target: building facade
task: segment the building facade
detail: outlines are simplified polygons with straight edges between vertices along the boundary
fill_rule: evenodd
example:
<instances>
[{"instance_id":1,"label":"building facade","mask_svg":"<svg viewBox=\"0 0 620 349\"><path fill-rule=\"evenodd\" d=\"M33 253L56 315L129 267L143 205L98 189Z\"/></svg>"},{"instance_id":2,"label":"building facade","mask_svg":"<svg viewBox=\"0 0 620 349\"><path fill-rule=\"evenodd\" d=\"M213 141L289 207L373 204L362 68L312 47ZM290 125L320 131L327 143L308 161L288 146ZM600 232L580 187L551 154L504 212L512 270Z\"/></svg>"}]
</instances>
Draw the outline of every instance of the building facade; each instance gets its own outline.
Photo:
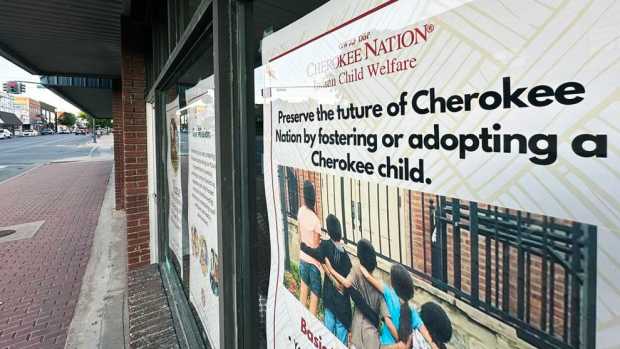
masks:
<instances>
[{"instance_id":1,"label":"building facade","mask_svg":"<svg viewBox=\"0 0 620 349\"><path fill-rule=\"evenodd\" d=\"M14 95L4 92L0 92L0 128L4 128L7 129L13 133L16 131L21 129L23 125L23 121L16 115L18 111L16 107Z\"/></svg>"},{"instance_id":2,"label":"building facade","mask_svg":"<svg viewBox=\"0 0 620 349\"><path fill-rule=\"evenodd\" d=\"M16 111L15 96L11 94L3 92L0 92L0 111L6 112L9 113L15 113Z\"/></svg>"},{"instance_id":3,"label":"building facade","mask_svg":"<svg viewBox=\"0 0 620 349\"><path fill-rule=\"evenodd\" d=\"M29 97L21 96L15 96L15 103L16 109L26 128L31 128L35 130L40 130L46 124L46 120L42 115L41 103L40 102Z\"/></svg>"},{"instance_id":4,"label":"building facade","mask_svg":"<svg viewBox=\"0 0 620 349\"><path fill-rule=\"evenodd\" d=\"M46 126L56 129L57 125L57 122L56 107L53 106L44 102L39 102L41 111L41 115L44 120L46 124Z\"/></svg>"}]
</instances>

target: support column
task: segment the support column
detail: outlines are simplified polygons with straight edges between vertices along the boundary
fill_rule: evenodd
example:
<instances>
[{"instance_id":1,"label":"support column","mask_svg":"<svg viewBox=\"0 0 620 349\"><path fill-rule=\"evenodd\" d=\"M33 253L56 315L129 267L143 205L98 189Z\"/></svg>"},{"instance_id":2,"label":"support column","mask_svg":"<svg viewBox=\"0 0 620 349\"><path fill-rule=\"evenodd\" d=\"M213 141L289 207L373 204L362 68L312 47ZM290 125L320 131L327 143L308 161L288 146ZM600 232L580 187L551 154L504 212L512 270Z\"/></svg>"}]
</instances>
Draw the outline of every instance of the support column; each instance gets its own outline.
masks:
<instances>
[{"instance_id":1,"label":"support column","mask_svg":"<svg viewBox=\"0 0 620 349\"><path fill-rule=\"evenodd\" d=\"M144 26L127 18L123 18L121 28L121 45L122 65L121 69L122 83L123 142L124 176L124 205L126 210L127 220L128 265L130 270L150 263L149 234L148 191L146 113L145 88L146 90L144 53L146 40Z\"/></svg>"},{"instance_id":2,"label":"support column","mask_svg":"<svg viewBox=\"0 0 620 349\"><path fill-rule=\"evenodd\" d=\"M112 106L113 122L114 152L114 164L115 186L115 206L116 210L120 210L124 209L124 152L123 129L122 98L122 93L120 83L120 81L115 81L113 88Z\"/></svg>"}]
</instances>

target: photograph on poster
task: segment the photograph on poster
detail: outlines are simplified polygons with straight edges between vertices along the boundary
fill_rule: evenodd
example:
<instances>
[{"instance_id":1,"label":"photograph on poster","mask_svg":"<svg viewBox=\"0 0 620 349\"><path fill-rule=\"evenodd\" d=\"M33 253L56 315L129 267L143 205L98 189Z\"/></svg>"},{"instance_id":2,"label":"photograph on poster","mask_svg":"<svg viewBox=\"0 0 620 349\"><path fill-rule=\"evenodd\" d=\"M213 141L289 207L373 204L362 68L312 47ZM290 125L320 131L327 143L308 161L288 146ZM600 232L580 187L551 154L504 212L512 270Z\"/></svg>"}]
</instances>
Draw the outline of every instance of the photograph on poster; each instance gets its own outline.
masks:
<instances>
[{"instance_id":1,"label":"photograph on poster","mask_svg":"<svg viewBox=\"0 0 620 349\"><path fill-rule=\"evenodd\" d=\"M297 168L278 166L278 180L283 199L280 213L287 223L283 227L285 268L283 286L343 344L361 348L393 347L438 348L464 340L457 328L481 326L464 315L451 299L455 298L492 320L514 328L514 342L537 346L570 346L584 341L595 333L584 333L583 312L595 306L596 283L587 283L587 273L595 273L597 228L593 225L470 201ZM410 312L404 311L403 304L409 305Z\"/></svg>"},{"instance_id":2,"label":"photograph on poster","mask_svg":"<svg viewBox=\"0 0 620 349\"><path fill-rule=\"evenodd\" d=\"M219 294L219 286L218 265L217 261L218 257L213 248L208 248L205 235L198 232L196 227L192 225L191 232L192 256L199 261L201 273L203 278L208 278L209 282L209 286L208 287L216 298ZM204 299L204 288L201 288L201 292ZM202 286L207 287L207 285L203 285Z\"/></svg>"}]
</instances>

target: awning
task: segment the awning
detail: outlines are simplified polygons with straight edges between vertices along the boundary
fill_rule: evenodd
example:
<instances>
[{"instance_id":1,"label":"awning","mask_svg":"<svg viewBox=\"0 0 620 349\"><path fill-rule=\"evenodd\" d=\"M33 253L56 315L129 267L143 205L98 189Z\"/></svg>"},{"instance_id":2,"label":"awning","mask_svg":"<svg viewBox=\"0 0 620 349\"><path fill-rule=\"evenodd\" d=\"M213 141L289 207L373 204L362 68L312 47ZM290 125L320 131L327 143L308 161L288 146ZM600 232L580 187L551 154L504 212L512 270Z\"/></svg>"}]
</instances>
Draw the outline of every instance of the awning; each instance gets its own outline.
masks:
<instances>
[{"instance_id":1,"label":"awning","mask_svg":"<svg viewBox=\"0 0 620 349\"><path fill-rule=\"evenodd\" d=\"M55 0L4 1L0 13L0 54L32 74L49 76L86 77L108 79L119 79L121 70L120 34L121 16L129 11L130 0ZM112 91L107 88L84 88L77 86L56 85L50 88L86 112L97 117L112 117Z\"/></svg>"},{"instance_id":2,"label":"awning","mask_svg":"<svg viewBox=\"0 0 620 349\"><path fill-rule=\"evenodd\" d=\"M0 124L3 126L9 126L18 127L22 125L22 123L19 119L15 114L2 111L0 111Z\"/></svg>"}]
</instances>

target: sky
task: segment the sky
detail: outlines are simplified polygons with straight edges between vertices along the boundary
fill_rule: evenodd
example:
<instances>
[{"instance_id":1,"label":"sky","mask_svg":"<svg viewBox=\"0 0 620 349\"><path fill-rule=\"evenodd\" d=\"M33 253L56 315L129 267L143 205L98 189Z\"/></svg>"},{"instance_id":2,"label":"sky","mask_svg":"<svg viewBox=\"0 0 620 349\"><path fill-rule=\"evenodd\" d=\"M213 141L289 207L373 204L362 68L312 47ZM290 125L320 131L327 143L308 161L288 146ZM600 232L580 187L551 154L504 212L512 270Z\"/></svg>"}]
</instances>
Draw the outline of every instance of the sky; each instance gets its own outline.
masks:
<instances>
[{"instance_id":1,"label":"sky","mask_svg":"<svg viewBox=\"0 0 620 349\"><path fill-rule=\"evenodd\" d=\"M70 112L76 114L81 110L46 88L42 88L40 85L26 84L26 93L20 96L26 96L46 103L55 106L59 112L60 111ZM40 82L39 76L30 74L1 56L0 57L0 84L9 81L18 80L25 81Z\"/></svg>"}]
</instances>

